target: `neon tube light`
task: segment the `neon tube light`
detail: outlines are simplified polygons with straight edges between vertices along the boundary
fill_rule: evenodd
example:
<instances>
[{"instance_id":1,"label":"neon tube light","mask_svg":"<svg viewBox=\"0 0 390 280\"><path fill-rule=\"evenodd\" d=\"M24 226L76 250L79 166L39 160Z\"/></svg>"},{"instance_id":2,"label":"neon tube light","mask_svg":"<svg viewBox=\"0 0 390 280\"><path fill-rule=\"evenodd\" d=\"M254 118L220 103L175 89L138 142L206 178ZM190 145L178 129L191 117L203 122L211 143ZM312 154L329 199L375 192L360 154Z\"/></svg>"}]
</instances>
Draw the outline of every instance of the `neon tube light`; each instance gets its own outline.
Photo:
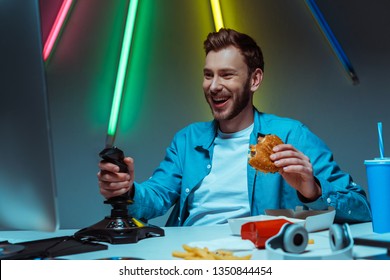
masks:
<instances>
[{"instance_id":1,"label":"neon tube light","mask_svg":"<svg viewBox=\"0 0 390 280\"><path fill-rule=\"evenodd\" d=\"M318 25L320 29L329 43L332 49L351 79L352 79L353 84L358 84L359 80L353 68L351 63L333 33L315 2L312 0L305 0L307 5Z\"/></svg>"},{"instance_id":2,"label":"neon tube light","mask_svg":"<svg viewBox=\"0 0 390 280\"><path fill-rule=\"evenodd\" d=\"M221 9L219 0L210 0L213 16L215 28L216 31L224 27L223 19Z\"/></svg>"},{"instance_id":3,"label":"neon tube light","mask_svg":"<svg viewBox=\"0 0 390 280\"><path fill-rule=\"evenodd\" d=\"M133 34L135 22L138 3L138 0L131 0L129 4L126 22L122 45L117 74L110 116L106 142L106 146L112 146L114 141L117 127L120 109L121 99L122 101L123 90L128 62Z\"/></svg>"},{"instance_id":4,"label":"neon tube light","mask_svg":"<svg viewBox=\"0 0 390 280\"><path fill-rule=\"evenodd\" d=\"M54 45L57 39L61 29L70 9L72 4L73 0L64 0L61 6L54 23L47 39L44 45L43 52L43 59L46 60L50 55L52 51Z\"/></svg>"}]
</instances>

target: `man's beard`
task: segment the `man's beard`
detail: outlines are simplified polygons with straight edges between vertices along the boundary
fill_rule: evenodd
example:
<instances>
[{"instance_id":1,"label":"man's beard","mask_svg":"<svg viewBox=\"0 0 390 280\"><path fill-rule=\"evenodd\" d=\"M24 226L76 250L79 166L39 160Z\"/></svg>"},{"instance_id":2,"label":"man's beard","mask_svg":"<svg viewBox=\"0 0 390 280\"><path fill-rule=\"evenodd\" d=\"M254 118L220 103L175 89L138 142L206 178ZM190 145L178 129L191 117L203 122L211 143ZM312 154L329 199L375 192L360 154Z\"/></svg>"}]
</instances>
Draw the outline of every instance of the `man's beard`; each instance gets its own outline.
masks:
<instances>
[{"instance_id":1,"label":"man's beard","mask_svg":"<svg viewBox=\"0 0 390 280\"><path fill-rule=\"evenodd\" d=\"M251 93L250 90L250 79L248 79L244 86L243 92L239 94L236 95L236 99L233 100L233 102L232 107L227 110L226 109L220 110L216 109L213 109L213 107L210 103L208 97L212 96L210 94L206 94L206 99L210 106L212 114L215 120L219 121L224 120L231 120L235 118L237 116L247 107L250 100ZM228 101L232 101L232 98Z\"/></svg>"}]
</instances>

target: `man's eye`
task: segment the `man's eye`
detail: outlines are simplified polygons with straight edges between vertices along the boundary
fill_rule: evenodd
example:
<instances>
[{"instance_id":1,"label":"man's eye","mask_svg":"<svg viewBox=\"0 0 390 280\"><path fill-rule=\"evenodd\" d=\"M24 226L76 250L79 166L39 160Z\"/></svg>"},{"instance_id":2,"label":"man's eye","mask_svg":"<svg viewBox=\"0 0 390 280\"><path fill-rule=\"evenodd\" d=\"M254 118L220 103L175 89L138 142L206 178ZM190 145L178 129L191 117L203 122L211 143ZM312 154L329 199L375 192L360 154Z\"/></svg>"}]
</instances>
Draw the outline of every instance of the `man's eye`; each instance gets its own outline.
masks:
<instances>
[{"instance_id":1,"label":"man's eye","mask_svg":"<svg viewBox=\"0 0 390 280\"><path fill-rule=\"evenodd\" d=\"M204 78L207 79L212 79L212 77L213 77L211 73L204 73Z\"/></svg>"},{"instance_id":2,"label":"man's eye","mask_svg":"<svg viewBox=\"0 0 390 280\"><path fill-rule=\"evenodd\" d=\"M233 74L231 73L224 73L222 76L223 78L228 79L232 78L233 76Z\"/></svg>"}]
</instances>

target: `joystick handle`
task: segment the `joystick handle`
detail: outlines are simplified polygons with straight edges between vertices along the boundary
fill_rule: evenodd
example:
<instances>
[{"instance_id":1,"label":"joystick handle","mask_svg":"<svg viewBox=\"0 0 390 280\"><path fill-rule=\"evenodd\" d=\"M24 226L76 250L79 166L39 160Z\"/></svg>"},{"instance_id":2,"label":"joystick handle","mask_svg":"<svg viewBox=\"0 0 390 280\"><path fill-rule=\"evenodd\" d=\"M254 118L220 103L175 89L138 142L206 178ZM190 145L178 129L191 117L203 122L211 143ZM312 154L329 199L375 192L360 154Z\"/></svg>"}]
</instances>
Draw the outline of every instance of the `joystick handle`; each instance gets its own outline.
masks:
<instances>
[{"instance_id":1,"label":"joystick handle","mask_svg":"<svg viewBox=\"0 0 390 280\"><path fill-rule=\"evenodd\" d=\"M125 173L129 172L128 171L127 165L124 162L124 155L123 151L116 147L109 147L111 148L106 148L99 153L99 156L103 159L118 166L120 168L120 172Z\"/></svg>"},{"instance_id":2,"label":"joystick handle","mask_svg":"<svg viewBox=\"0 0 390 280\"><path fill-rule=\"evenodd\" d=\"M124 161L124 155L123 151L118 148L114 146L106 148L99 153L99 156L103 159L118 166L121 170L118 172L126 173L128 172L128 168ZM131 198L129 192L127 192L121 195L107 199L104 203L111 204L113 208L112 213L113 216L127 216L127 205L133 203Z\"/></svg>"}]
</instances>

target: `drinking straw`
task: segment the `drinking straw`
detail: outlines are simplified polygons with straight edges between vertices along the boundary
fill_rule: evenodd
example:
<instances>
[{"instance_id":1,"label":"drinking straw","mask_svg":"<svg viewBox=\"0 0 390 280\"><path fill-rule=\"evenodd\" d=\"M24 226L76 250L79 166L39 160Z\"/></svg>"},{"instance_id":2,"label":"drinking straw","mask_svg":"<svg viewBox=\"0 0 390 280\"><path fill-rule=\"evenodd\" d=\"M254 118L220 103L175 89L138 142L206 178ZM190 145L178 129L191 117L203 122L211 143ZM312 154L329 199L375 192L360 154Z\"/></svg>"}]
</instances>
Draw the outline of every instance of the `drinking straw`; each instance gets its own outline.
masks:
<instances>
[{"instance_id":1,"label":"drinking straw","mask_svg":"<svg viewBox=\"0 0 390 280\"><path fill-rule=\"evenodd\" d=\"M380 122L378 122L378 128L379 144L380 158L383 159L384 157L384 147L382 133L382 123Z\"/></svg>"}]
</instances>

